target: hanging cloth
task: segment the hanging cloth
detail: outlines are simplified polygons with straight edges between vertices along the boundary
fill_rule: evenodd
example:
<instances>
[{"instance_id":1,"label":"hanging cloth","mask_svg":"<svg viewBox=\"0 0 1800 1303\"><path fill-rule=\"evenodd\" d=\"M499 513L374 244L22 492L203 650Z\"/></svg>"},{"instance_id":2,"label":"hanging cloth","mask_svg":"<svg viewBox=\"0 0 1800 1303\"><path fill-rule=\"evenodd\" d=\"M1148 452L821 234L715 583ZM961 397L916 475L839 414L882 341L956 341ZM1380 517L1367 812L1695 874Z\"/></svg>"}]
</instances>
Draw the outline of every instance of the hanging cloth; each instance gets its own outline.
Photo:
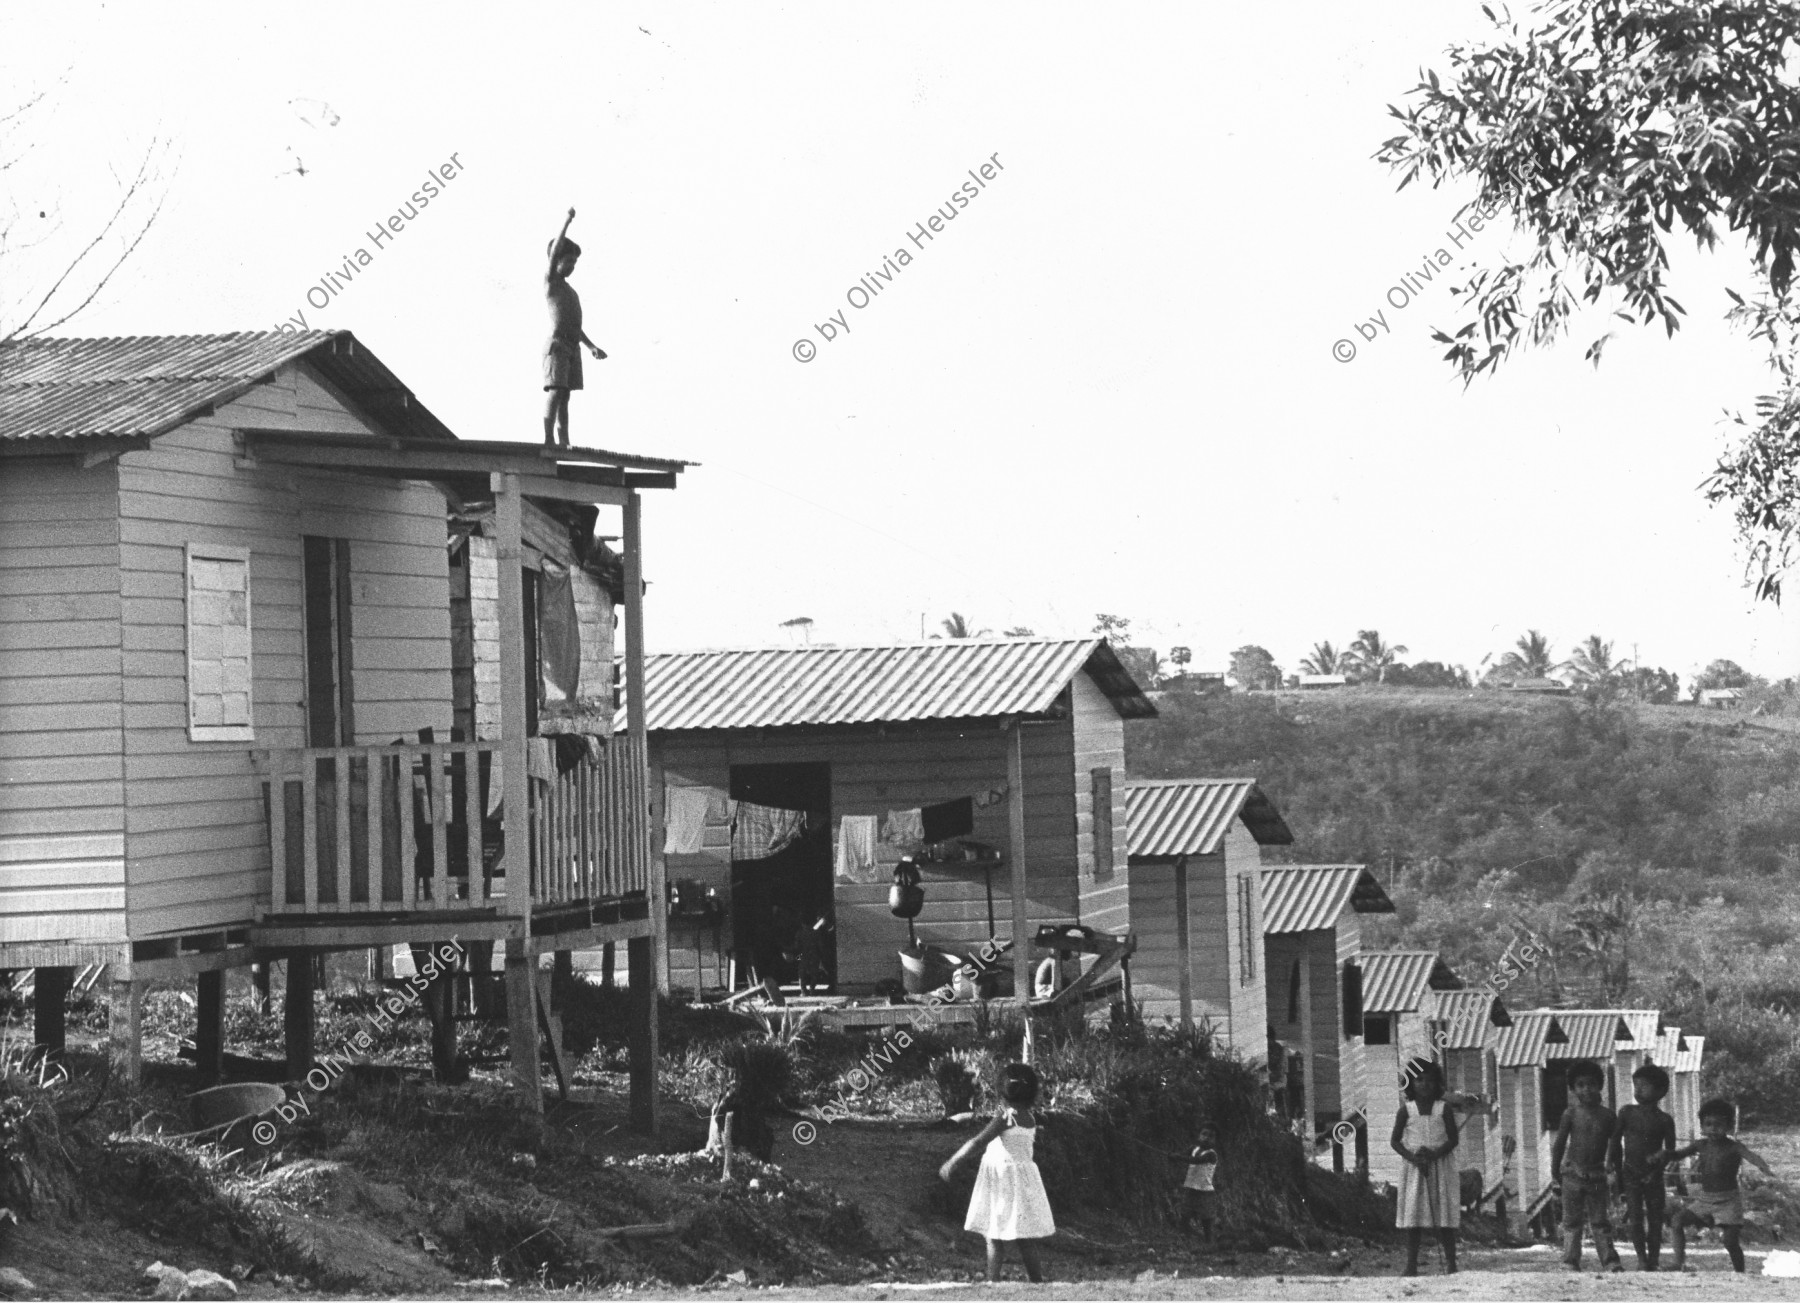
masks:
<instances>
[{"instance_id":1,"label":"hanging cloth","mask_svg":"<svg viewBox=\"0 0 1800 1303\"><path fill-rule=\"evenodd\" d=\"M879 817L871 815L843 816L841 821L835 859L836 875L840 880L854 882L876 882L880 878L875 855Z\"/></svg>"},{"instance_id":2,"label":"hanging cloth","mask_svg":"<svg viewBox=\"0 0 1800 1303\"><path fill-rule=\"evenodd\" d=\"M922 840L933 845L973 833L973 797L964 797L952 801L925 807L921 810Z\"/></svg>"},{"instance_id":3,"label":"hanging cloth","mask_svg":"<svg viewBox=\"0 0 1800 1303\"><path fill-rule=\"evenodd\" d=\"M668 787L665 795L666 825L665 854L696 854L702 852L705 837L706 819L711 797L711 789L695 787Z\"/></svg>"},{"instance_id":4,"label":"hanging cloth","mask_svg":"<svg viewBox=\"0 0 1800 1303\"><path fill-rule=\"evenodd\" d=\"M887 813L882 829L881 839L888 844L905 849L920 846L924 841L922 812L918 807L901 810L891 810Z\"/></svg>"},{"instance_id":5,"label":"hanging cloth","mask_svg":"<svg viewBox=\"0 0 1800 1303\"><path fill-rule=\"evenodd\" d=\"M751 860L767 858L790 846L806 828L805 811L766 806L750 802L738 802L733 825L732 856L733 860Z\"/></svg>"}]
</instances>

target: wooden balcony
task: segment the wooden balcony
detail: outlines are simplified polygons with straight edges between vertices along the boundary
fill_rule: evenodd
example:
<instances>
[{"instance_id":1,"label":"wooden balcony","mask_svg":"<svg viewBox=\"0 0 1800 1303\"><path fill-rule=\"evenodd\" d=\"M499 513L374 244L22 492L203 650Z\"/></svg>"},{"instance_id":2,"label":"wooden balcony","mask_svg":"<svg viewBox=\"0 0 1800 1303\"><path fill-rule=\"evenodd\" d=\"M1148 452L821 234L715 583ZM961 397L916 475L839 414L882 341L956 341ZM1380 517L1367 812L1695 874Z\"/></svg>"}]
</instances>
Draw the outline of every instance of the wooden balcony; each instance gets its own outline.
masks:
<instances>
[{"instance_id":1,"label":"wooden balcony","mask_svg":"<svg viewBox=\"0 0 1800 1303\"><path fill-rule=\"evenodd\" d=\"M435 743L296 749L256 753L265 781L271 876L265 921L297 923L429 915L440 921L516 918L522 926L532 914L647 899L652 877L646 776L641 739L621 735L609 741L598 764L585 759L552 781L529 781L527 830L515 849L502 798L501 742ZM529 883L529 902L511 896L521 876Z\"/></svg>"}]
</instances>

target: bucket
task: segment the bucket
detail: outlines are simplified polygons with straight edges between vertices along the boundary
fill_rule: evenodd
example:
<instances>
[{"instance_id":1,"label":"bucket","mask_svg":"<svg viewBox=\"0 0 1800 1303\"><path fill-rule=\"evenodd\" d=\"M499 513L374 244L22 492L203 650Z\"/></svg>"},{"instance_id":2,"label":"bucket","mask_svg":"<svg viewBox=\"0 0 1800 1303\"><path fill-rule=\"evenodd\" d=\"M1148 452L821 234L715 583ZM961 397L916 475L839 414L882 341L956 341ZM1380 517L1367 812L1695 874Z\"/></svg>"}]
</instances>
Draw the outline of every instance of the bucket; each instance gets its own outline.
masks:
<instances>
[{"instance_id":1,"label":"bucket","mask_svg":"<svg viewBox=\"0 0 1800 1303\"><path fill-rule=\"evenodd\" d=\"M916 949L910 948L899 950L905 991L909 994L920 995L948 984L959 962L955 957L935 948L923 947Z\"/></svg>"}]
</instances>

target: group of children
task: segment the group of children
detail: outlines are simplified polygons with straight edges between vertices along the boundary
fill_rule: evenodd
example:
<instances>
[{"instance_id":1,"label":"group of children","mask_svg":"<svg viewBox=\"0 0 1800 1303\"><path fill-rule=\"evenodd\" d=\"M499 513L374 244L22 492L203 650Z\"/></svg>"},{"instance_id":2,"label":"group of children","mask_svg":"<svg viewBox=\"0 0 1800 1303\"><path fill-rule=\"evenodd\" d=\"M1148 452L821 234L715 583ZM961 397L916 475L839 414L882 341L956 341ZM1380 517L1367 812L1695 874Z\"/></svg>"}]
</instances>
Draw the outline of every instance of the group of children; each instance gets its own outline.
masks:
<instances>
[{"instance_id":1,"label":"group of children","mask_svg":"<svg viewBox=\"0 0 1800 1303\"><path fill-rule=\"evenodd\" d=\"M1698 1109L1703 1138L1678 1148L1673 1119L1657 1106L1671 1087L1666 1070L1648 1063L1632 1074L1634 1101L1615 1113L1601 1103L1606 1074L1598 1063L1578 1060L1566 1074L1574 1100L1563 1115L1552 1148L1553 1189L1560 1195L1565 1241L1564 1263L1579 1271L1584 1234L1591 1235L1601 1266L1612 1271L1624 1270L1612 1240L1611 1196L1624 1195L1626 1227L1641 1271L1659 1271L1665 1204L1664 1173L1667 1165L1695 1157L1698 1186L1670 1218L1674 1250L1668 1269L1684 1270L1686 1230L1691 1227L1717 1226L1735 1272L1746 1270L1739 1236L1746 1217L1736 1175L1746 1160L1772 1178L1766 1160L1729 1134L1734 1120L1734 1108L1724 1099L1709 1100ZM1446 1273L1456 1271L1456 1233L1459 1222L1458 1171L1448 1158L1458 1142L1457 1123L1444 1099L1445 1085L1440 1067L1427 1063L1413 1067L1390 1143L1408 1164L1402 1175L1396 1225L1406 1231L1406 1275L1416 1275L1424 1229L1435 1229L1443 1249Z\"/></svg>"},{"instance_id":2,"label":"group of children","mask_svg":"<svg viewBox=\"0 0 1800 1303\"><path fill-rule=\"evenodd\" d=\"M1632 1075L1634 1100L1615 1114L1601 1103L1606 1077L1598 1063L1578 1061L1566 1074L1574 1100L1564 1113L1552 1147L1552 1170L1562 1203L1566 1265L1579 1271L1584 1233L1592 1236L1602 1267L1623 1270L1612 1240L1610 1197L1623 1195L1627 1229L1641 1270L1658 1271L1665 1211L1664 1170L1669 1164L1695 1157L1698 1190L1689 1194L1670 1221L1674 1237L1670 1270L1683 1270L1688 1227L1716 1226L1736 1272L1746 1270L1739 1234L1746 1218L1737 1173L1746 1160L1772 1178L1767 1161L1729 1134L1735 1111L1726 1100L1711 1099L1698 1110L1703 1138L1679 1147L1672 1118L1658 1107L1671 1086L1666 1070L1646 1063ZM986 1237L988 1279L999 1280L1002 1245L1015 1243L1030 1281L1043 1280L1036 1242L1055 1233L1054 1217L1035 1161L1037 1074L1030 1066L1014 1062L1001 1073L1002 1110L938 1170L944 1182L979 1148L983 1153L964 1228ZM1409 1068L1390 1143L1404 1161L1395 1222L1405 1233L1405 1276L1417 1275L1425 1230L1435 1230L1448 1273L1455 1272L1460 1206L1459 1172L1451 1158L1460 1137L1439 1064L1418 1061ZM1183 1181L1184 1227L1198 1226L1208 1244L1213 1240L1216 1212L1217 1132L1203 1124Z\"/></svg>"}]
</instances>

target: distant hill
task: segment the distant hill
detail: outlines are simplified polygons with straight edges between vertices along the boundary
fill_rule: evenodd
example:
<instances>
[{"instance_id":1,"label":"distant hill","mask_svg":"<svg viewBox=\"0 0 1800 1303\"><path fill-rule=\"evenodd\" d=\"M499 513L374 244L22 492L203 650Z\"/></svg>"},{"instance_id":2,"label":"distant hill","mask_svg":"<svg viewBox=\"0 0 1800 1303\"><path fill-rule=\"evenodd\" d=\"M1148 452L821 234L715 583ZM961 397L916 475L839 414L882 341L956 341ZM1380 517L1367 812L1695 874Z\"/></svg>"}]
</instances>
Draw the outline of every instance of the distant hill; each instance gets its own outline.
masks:
<instances>
[{"instance_id":1,"label":"distant hill","mask_svg":"<svg viewBox=\"0 0 1800 1303\"><path fill-rule=\"evenodd\" d=\"M1764 1121L1800 1121L1800 722L1684 707L1520 695L1494 690L1361 687L1325 691L1159 697L1160 718L1127 724L1127 764L1134 777L1255 776L1297 839L1291 848L1265 848L1266 862L1366 862L1386 886L1399 912L1369 919L1368 943L1438 949L1471 986L1482 983L1513 939L1529 934L1549 955L1502 996L1511 1008L1567 1002L1655 1005L1673 1023L1707 1035L1708 1088L1734 1096Z\"/></svg>"}]
</instances>

